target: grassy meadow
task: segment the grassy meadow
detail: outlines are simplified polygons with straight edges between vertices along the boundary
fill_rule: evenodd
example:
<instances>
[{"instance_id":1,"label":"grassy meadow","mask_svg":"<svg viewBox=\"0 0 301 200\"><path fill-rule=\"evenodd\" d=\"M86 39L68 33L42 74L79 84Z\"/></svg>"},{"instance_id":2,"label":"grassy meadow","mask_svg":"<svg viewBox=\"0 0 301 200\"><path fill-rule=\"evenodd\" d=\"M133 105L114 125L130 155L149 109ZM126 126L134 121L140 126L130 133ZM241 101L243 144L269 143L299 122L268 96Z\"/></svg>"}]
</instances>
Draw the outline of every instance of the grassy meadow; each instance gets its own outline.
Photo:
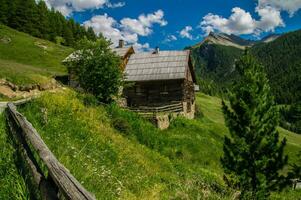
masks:
<instances>
[{"instance_id":1,"label":"grassy meadow","mask_svg":"<svg viewBox=\"0 0 301 200\"><path fill-rule=\"evenodd\" d=\"M122 110L114 105L104 107L94 105L93 98L67 90L61 93L53 94L48 93L19 109L37 129L46 143L58 158L87 189L96 195L97 199L232 199L235 192L228 189L225 185L222 178L223 172L219 162L222 151L223 137L228 131L224 124L220 103L220 99L202 94L197 95L197 104L202 113L194 121L181 118L175 119L169 129L161 131L148 122L142 119L134 113ZM288 143L286 150L290 157L291 164L297 158L297 154L301 149L301 136L284 130L280 129L281 135L287 137ZM301 195L301 191L292 191L288 190L281 193L273 193L272 199L298 199Z\"/></svg>"},{"instance_id":2,"label":"grassy meadow","mask_svg":"<svg viewBox=\"0 0 301 200\"><path fill-rule=\"evenodd\" d=\"M18 85L30 84L35 83L44 83L48 81L51 76L55 75L59 75L66 74L66 68L62 65L61 61L71 53L73 49L59 45L40 39L36 38L24 33L15 30L0 24L0 79L4 78Z\"/></svg>"}]
</instances>

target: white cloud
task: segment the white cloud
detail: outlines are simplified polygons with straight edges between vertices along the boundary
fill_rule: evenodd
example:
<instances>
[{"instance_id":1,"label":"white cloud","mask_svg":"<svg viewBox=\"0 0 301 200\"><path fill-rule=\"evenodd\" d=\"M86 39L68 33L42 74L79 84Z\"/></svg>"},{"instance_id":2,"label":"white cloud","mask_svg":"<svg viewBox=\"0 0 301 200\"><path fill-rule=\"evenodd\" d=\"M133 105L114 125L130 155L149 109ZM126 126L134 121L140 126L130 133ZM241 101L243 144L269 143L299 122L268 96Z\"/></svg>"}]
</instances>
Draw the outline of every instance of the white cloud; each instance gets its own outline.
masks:
<instances>
[{"instance_id":1,"label":"white cloud","mask_svg":"<svg viewBox=\"0 0 301 200\"><path fill-rule=\"evenodd\" d=\"M138 51L142 50L146 50L150 48L148 43L142 44L138 42L140 36L146 36L152 33L152 26L156 23L162 26L166 25L168 23L163 19L164 15L163 11L159 10L156 12L151 14L145 15L141 15L136 19L125 18L118 22L113 18L107 15L108 14L94 16L89 20L83 23L85 27L92 27L97 34L101 33L105 37L111 40L114 45L117 45L119 40L122 39L128 43L133 45Z\"/></svg>"},{"instance_id":2,"label":"white cloud","mask_svg":"<svg viewBox=\"0 0 301 200\"><path fill-rule=\"evenodd\" d=\"M143 51L141 52L145 51L149 51L150 50L150 46L149 43L142 44L138 43L135 43L133 46L136 52L140 52Z\"/></svg>"},{"instance_id":3,"label":"white cloud","mask_svg":"<svg viewBox=\"0 0 301 200\"><path fill-rule=\"evenodd\" d=\"M164 20L164 12L161 10L156 11L156 12L146 15L143 14L138 17L138 19L125 18L121 20L121 25L126 31L137 33L137 34L142 36L146 36L152 33L152 29L153 24L160 24L158 25L163 26L167 25L167 21Z\"/></svg>"},{"instance_id":4,"label":"white cloud","mask_svg":"<svg viewBox=\"0 0 301 200\"><path fill-rule=\"evenodd\" d=\"M106 5L108 8L118 8L123 7L127 4L125 2L121 2L115 3L107 2Z\"/></svg>"},{"instance_id":5,"label":"white cloud","mask_svg":"<svg viewBox=\"0 0 301 200\"><path fill-rule=\"evenodd\" d=\"M266 32L270 31L274 32L276 27L283 26L285 26L285 24L281 17L280 11L272 7L268 6L264 7L258 7L257 6L256 11L261 18L260 20L256 22L256 28L260 30L258 31L262 31Z\"/></svg>"},{"instance_id":6,"label":"white cloud","mask_svg":"<svg viewBox=\"0 0 301 200\"><path fill-rule=\"evenodd\" d=\"M176 39L178 38L174 35L168 35L163 42L166 43L174 41L178 40Z\"/></svg>"},{"instance_id":7,"label":"white cloud","mask_svg":"<svg viewBox=\"0 0 301 200\"><path fill-rule=\"evenodd\" d=\"M191 40L193 39L193 37L190 32L193 30L191 26L186 26L185 28L180 31L180 36L183 38L187 38Z\"/></svg>"},{"instance_id":8,"label":"white cloud","mask_svg":"<svg viewBox=\"0 0 301 200\"><path fill-rule=\"evenodd\" d=\"M121 2L113 4L108 0L44 0L48 6L48 7L52 7L60 12L65 16L69 16L74 12L81 12L86 10L90 10L102 8L105 6L112 8L122 7L126 4L123 2Z\"/></svg>"},{"instance_id":9,"label":"white cloud","mask_svg":"<svg viewBox=\"0 0 301 200\"><path fill-rule=\"evenodd\" d=\"M140 21L136 19L125 18L121 20L122 27L129 31L130 32L134 32L142 36L146 36L150 34L151 33L151 29L148 27L143 25Z\"/></svg>"},{"instance_id":10,"label":"white cloud","mask_svg":"<svg viewBox=\"0 0 301 200\"><path fill-rule=\"evenodd\" d=\"M127 32L123 32L119 29L119 25L117 21L114 18L110 17L106 14L102 15L98 15L91 18L90 20L83 23L85 27L92 27L97 34L101 33L103 36L109 39L115 44L117 44L120 39L124 39L125 41L133 43L137 42L138 38L138 34L131 34Z\"/></svg>"},{"instance_id":11,"label":"white cloud","mask_svg":"<svg viewBox=\"0 0 301 200\"><path fill-rule=\"evenodd\" d=\"M282 10L287 12L291 15L289 16L293 16L295 12L297 12L300 8L301 10L301 0L258 0L258 7L261 8L268 6L270 6L279 10Z\"/></svg>"},{"instance_id":12,"label":"white cloud","mask_svg":"<svg viewBox=\"0 0 301 200\"><path fill-rule=\"evenodd\" d=\"M281 14L279 10L273 7L269 6L261 7L257 6L255 11L257 12L260 18L258 21L252 17L250 13L240 8L236 7L232 9L232 13L229 18L225 18L221 16L210 13L205 16L200 24L200 26L205 33L208 34L213 31L217 31L222 32L229 34L234 34L238 35L245 34L259 34L264 31L274 31L276 27L285 26L285 25L281 17Z\"/></svg>"}]
</instances>

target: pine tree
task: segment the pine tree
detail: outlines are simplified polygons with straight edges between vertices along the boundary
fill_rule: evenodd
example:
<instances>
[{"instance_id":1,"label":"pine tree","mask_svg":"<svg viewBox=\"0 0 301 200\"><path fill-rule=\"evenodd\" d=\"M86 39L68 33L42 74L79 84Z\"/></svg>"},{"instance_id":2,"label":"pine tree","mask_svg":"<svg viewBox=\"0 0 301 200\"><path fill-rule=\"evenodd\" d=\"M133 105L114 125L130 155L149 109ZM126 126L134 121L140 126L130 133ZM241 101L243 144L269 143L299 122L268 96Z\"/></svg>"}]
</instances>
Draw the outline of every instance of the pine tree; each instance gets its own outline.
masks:
<instances>
[{"instance_id":1,"label":"pine tree","mask_svg":"<svg viewBox=\"0 0 301 200\"><path fill-rule=\"evenodd\" d=\"M20 26L18 20L17 14L17 10L21 2L19 1L21 0L14 0L9 3L11 4L8 4L8 8L9 12L7 17L8 19L8 26L12 27L13 28L21 27Z\"/></svg>"},{"instance_id":2,"label":"pine tree","mask_svg":"<svg viewBox=\"0 0 301 200\"><path fill-rule=\"evenodd\" d=\"M291 111L291 116L293 121L296 122L301 120L301 103L295 103L295 104L291 106L291 110L290 113Z\"/></svg>"},{"instance_id":3,"label":"pine tree","mask_svg":"<svg viewBox=\"0 0 301 200\"><path fill-rule=\"evenodd\" d=\"M68 25L69 24L65 24L63 28L64 28L63 31L63 37L65 41L64 45L69 46L73 46L75 43L72 30Z\"/></svg>"},{"instance_id":4,"label":"pine tree","mask_svg":"<svg viewBox=\"0 0 301 200\"><path fill-rule=\"evenodd\" d=\"M39 18L37 25L36 23L36 27L39 31L40 35L37 37L40 37L46 39L50 39L50 35L49 37L50 32L49 11L45 2L43 1L39 1L37 5L38 20Z\"/></svg>"},{"instance_id":5,"label":"pine tree","mask_svg":"<svg viewBox=\"0 0 301 200\"><path fill-rule=\"evenodd\" d=\"M88 27L87 32L87 38L92 41L96 41L97 36L96 35L92 27Z\"/></svg>"},{"instance_id":6,"label":"pine tree","mask_svg":"<svg viewBox=\"0 0 301 200\"><path fill-rule=\"evenodd\" d=\"M18 0L17 2L16 0L16 11L15 16L12 16L12 27L23 32L29 33L30 34L34 36L38 36L39 34L39 30L36 29L35 25L36 25L38 21L37 8L36 4L34 0L21 0L23 1Z\"/></svg>"},{"instance_id":7,"label":"pine tree","mask_svg":"<svg viewBox=\"0 0 301 200\"><path fill-rule=\"evenodd\" d=\"M0 0L0 23L5 24L5 26L8 22L8 1L6 0Z\"/></svg>"},{"instance_id":8,"label":"pine tree","mask_svg":"<svg viewBox=\"0 0 301 200\"><path fill-rule=\"evenodd\" d=\"M0 0L0 23L4 24L8 26L23 32L28 33L34 36L69 46L74 46L76 41L78 41L86 37L93 41L96 41L97 37L95 33L92 28L87 30L82 26L78 23L77 23L72 19L67 19L59 12L53 9L49 10L46 5L45 1L41 0Z\"/></svg>"},{"instance_id":9,"label":"pine tree","mask_svg":"<svg viewBox=\"0 0 301 200\"><path fill-rule=\"evenodd\" d=\"M225 179L230 183L237 186L241 191L241 199L267 199L271 190L279 189L281 181L285 181L283 177L279 175L279 171L287 164L288 157L284 155L284 148L286 144L286 138L279 142L279 134L277 130L279 116L277 107L275 106L274 99L271 93L267 78L262 65L258 64L250 55L246 54L237 63L237 70L242 78L234 84L232 92L229 93L230 107L223 101L223 110L226 124L230 132L230 137L226 136L224 143L224 154L221 160L225 173Z\"/></svg>"}]
</instances>

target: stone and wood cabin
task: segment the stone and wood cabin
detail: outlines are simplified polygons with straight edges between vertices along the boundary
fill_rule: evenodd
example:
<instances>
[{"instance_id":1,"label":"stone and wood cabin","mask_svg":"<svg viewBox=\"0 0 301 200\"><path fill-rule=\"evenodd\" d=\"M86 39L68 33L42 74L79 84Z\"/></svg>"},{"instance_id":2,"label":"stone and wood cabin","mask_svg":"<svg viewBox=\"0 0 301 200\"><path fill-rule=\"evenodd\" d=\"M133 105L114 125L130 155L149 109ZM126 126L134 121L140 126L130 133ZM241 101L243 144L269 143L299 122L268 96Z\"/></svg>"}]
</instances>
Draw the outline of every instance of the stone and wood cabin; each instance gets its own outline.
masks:
<instances>
[{"instance_id":1,"label":"stone and wood cabin","mask_svg":"<svg viewBox=\"0 0 301 200\"><path fill-rule=\"evenodd\" d=\"M115 53L121 57L123 61L120 67L124 71L126 85L120 92L124 98L119 100L120 105L147 116L155 120L159 127L164 128L168 127L165 122L168 121L169 125L169 115L181 115L190 119L194 118L195 112L195 92L196 78L189 50L183 51L160 51L158 47L154 52L150 52L136 53L133 47L124 45L124 41L120 40L119 45L115 48L111 48ZM76 88L80 88L73 72L69 70L69 85ZM73 59L72 54L64 60L67 61ZM163 124L159 122L163 120Z\"/></svg>"},{"instance_id":2,"label":"stone and wood cabin","mask_svg":"<svg viewBox=\"0 0 301 200\"><path fill-rule=\"evenodd\" d=\"M123 94L127 100L127 106L131 109L139 112L176 113L183 115L188 118L194 118L195 110L195 88L196 78L190 55L190 51L159 51L158 47L154 52L138 53L131 55L125 69L125 81L133 86L124 88Z\"/></svg>"}]
</instances>

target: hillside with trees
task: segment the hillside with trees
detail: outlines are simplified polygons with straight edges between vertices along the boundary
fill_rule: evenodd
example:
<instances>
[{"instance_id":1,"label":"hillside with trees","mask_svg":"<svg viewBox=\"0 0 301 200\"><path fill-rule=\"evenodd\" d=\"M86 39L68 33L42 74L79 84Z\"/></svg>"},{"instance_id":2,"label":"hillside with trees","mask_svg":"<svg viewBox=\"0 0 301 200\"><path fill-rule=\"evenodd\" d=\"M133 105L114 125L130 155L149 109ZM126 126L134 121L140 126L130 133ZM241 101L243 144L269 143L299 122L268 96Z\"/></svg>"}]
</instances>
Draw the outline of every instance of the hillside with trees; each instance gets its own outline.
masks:
<instances>
[{"instance_id":1,"label":"hillside with trees","mask_svg":"<svg viewBox=\"0 0 301 200\"><path fill-rule=\"evenodd\" d=\"M67 46L74 46L76 41L85 37L90 40L95 41L97 37L92 28L91 27L87 29L76 22L71 18L67 19L59 12L53 9L49 10L46 5L44 1L26 0L0 0L0 23L15 29L29 34L33 36L52 41L53 42Z\"/></svg>"},{"instance_id":2,"label":"hillside with trees","mask_svg":"<svg viewBox=\"0 0 301 200\"><path fill-rule=\"evenodd\" d=\"M261 43L254 46L250 49L250 52L257 57L260 62L266 67L266 71L268 75L271 84L272 92L275 96L278 103L283 104L287 104L296 103L301 101L301 56L301 30L285 34L274 41L269 43Z\"/></svg>"},{"instance_id":3,"label":"hillside with trees","mask_svg":"<svg viewBox=\"0 0 301 200\"><path fill-rule=\"evenodd\" d=\"M274 96L277 103L289 105L300 104L301 100L301 56L301 30L275 37L276 36L272 35L272 40L268 39L269 42L265 42L268 37L263 40L263 42L258 41L253 46L248 47L248 51L255 56L257 60L265 66L265 70L271 86L271 91ZM205 42L200 45L189 48L193 51L193 56L199 80L200 87L205 93L213 95L223 95L225 90L230 88L231 83L238 80L239 76L235 68L235 63L245 50L231 46L225 46L225 43L219 43ZM282 111L282 126L286 127L290 127L290 130L299 130L300 119L291 120L290 113L294 112L292 109L284 107Z\"/></svg>"}]
</instances>

